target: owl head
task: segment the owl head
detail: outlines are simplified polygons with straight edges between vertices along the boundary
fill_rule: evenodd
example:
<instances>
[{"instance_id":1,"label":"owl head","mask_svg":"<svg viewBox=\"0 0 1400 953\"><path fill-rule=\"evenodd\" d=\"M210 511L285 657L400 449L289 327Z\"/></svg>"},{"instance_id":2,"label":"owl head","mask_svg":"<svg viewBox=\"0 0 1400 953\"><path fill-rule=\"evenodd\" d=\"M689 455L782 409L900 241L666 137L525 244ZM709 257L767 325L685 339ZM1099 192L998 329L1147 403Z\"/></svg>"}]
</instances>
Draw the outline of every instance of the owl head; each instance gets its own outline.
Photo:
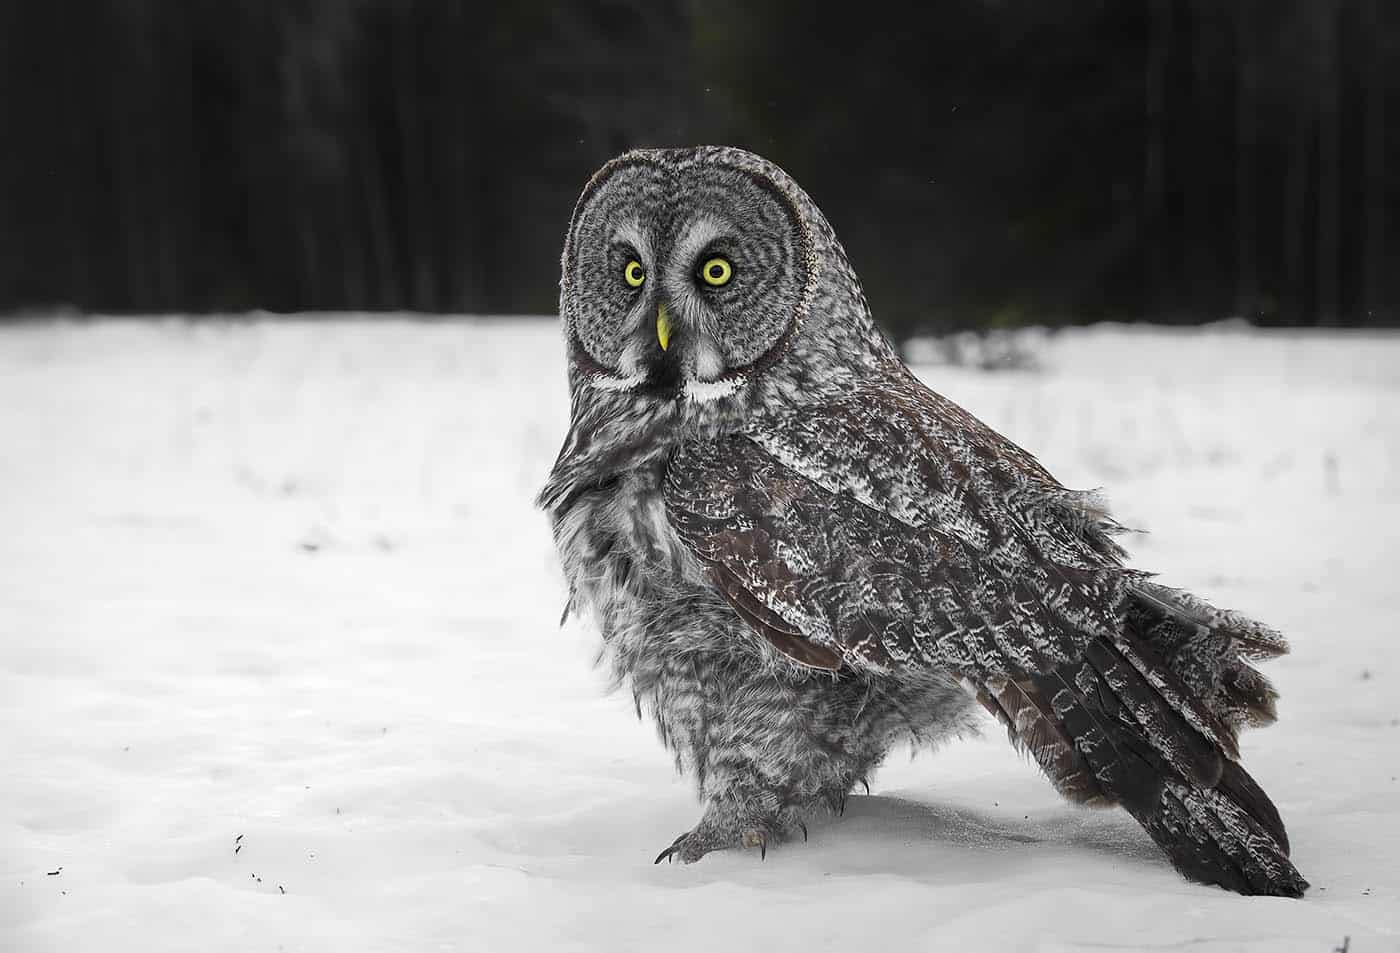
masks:
<instances>
[{"instance_id":1,"label":"owl head","mask_svg":"<svg viewBox=\"0 0 1400 953\"><path fill-rule=\"evenodd\" d=\"M746 396L779 365L817 349L840 362L839 338L878 339L857 280L826 219L802 189L775 164L744 150L722 147L631 151L609 162L593 176L578 199L562 255L561 302L574 389L630 394L654 402L715 403Z\"/></svg>"}]
</instances>

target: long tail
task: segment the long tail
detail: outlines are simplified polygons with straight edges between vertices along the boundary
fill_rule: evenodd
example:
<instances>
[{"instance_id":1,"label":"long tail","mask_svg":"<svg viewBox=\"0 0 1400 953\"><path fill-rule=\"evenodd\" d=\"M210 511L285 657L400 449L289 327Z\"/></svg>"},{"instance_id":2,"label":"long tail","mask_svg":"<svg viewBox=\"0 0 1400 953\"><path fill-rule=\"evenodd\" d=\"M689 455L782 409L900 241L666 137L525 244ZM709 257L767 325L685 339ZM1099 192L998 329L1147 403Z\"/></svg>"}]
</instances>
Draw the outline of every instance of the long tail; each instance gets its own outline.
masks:
<instances>
[{"instance_id":1,"label":"long tail","mask_svg":"<svg viewBox=\"0 0 1400 953\"><path fill-rule=\"evenodd\" d=\"M1259 786L1237 763L1227 762L1214 789L1168 781L1163 787L1156 805L1144 813L1124 803L1183 874L1194 880L1215 884L1240 893L1300 897L1309 885L1290 861L1287 836L1276 809Z\"/></svg>"},{"instance_id":2,"label":"long tail","mask_svg":"<svg viewBox=\"0 0 1400 953\"><path fill-rule=\"evenodd\" d=\"M1281 633L1238 613L1217 608L1185 592L1142 581L1133 597L1128 616L1129 639L1139 634L1149 663L1165 667L1164 678L1195 700L1194 708L1209 717L1221 753L1219 777L1213 787L1165 784L1156 809L1140 821L1186 875L1238 891L1296 897L1309 886L1289 860L1290 846L1285 827L1273 802L1238 762L1237 732L1244 727L1269 725L1275 720L1277 691L1249 662L1284 655L1289 649Z\"/></svg>"},{"instance_id":3,"label":"long tail","mask_svg":"<svg viewBox=\"0 0 1400 953\"><path fill-rule=\"evenodd\" d=\"M1250 635L1271 631L1232 614L1220 616L1214 629L1203 619L1185 620L1186 611L1211 608L1195 600L1178 610L1171 600L1176 591L1153 586L1144 603L1130 612L1127 628L1118 639L1098 638L1087 644L1083 657L1054 671L992 685L982 701L1006 722L1014 740L1031 753L1063 794L1076 801L1120 804L1137 819L1185 877L1243 893L1299 897L1309 885L1289 861L1289 841L1279 813L1262 789L1237 762L1236 730L1240 724L1271 721L1274 694L1268 683L1241 662L1238 631ZM1194 665L1200 655L1213 653L1215 678L1191 671L1189 680L1165 657L1159 635L1180 633L1166 622L1200 627L1198 650L1186 653ZM1285 648L1275 632L1273 640L1254 640L1256 654L1277 654ZM1254 678L1238 677L1244 667Z\"/></svg>"}]
</instances>

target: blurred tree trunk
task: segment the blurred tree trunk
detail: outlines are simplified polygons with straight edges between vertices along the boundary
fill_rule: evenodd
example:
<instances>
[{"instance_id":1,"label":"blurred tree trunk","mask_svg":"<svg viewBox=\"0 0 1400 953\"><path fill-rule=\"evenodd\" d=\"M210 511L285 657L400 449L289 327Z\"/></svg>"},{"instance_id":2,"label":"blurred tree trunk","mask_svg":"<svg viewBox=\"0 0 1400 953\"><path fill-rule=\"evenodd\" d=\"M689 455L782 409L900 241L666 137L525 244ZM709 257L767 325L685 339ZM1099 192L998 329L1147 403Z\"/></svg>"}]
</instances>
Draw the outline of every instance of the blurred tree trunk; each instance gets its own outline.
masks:
<instances>
[{"instance_id":1,"label":"blurred tree trunk","mask_svg":"<svg viewBox=\"0 0 1400 953\"><path fill-rule=\"evenodd\" d=\"M1148 129L1148 136L1144 159L1144 182L1149 270L1147 310L1150 316L1160 319L1167 307L1168 265L1167 246L1168 238L1165 166L1166 128L1165 95L1173 25L1172 0L1148 0L1150 6L1149 45L1145 81L1145 107Z\"/></svg>"},{"instance_id":2,"label":"blurred tree trunk","mask_svg":"<svg viewBox=\"0 0 1400 953\"><path fill-rule=\"evenodd\" d=\"M1317 319L1322 326L1338 324L1340 310L1338 288L1339 254L1340 177L1339 71L1337 59L1338 17L1337 0L1313 0L1317 20L1319 121L1318 126L1318 152Z\"/></svg>"},{"instance_id":3,"label":"blurred tree trunk","mask_svg":"<svg viewBox=\"0 0 1400 953\"><path fill-rule=\"evenodd\" d=\"M1305 255L1309 228L1308 202L1314 123L1315 98L1313 86L1315 43L1309 34L1299 41L1301 66L1290 79L1293 103L1293 128L1288 144L1288 162L1285 182L1283 254L1284 268L1280 283L1287 296L1286 310L1290 324L1304 325L1312 311L1312 304L1308 297L1309 280Z\"/></svg>"},{"instance_id":4,"label":"blurred tree trunk","mask_svg":"<svg viewBox=\"0 0 1400 953\"><path fill-rule=\"evenodd\" d=\"M440 305L446 310L463 312L469 309L466 267L471 245L467 238L472 227L472 211L467 200L467 178L474 151L470 142L470 108L477 65L474 57L470 64L465 63L451 76L453 89L445 119L448 132L445 137L450 158L442 207L451 218L443 227L444 237L440 251ZM448 26L445 45L450 44L452 38L468 36L472 27L469 13L464 2L456 0L445 5Z\"/></svg>"},{"instance_id":5,"label":"blurred tree trunk","mask_svg":"<svg viewBox=\"0 0 1400 953\"><path fill-rule=\"evenodd\" d=\"M1383 30L1378 8L1379 0L1360 0L1362 35L1370 41L1365 72L1365 112L1363 128L1364 149L1363 166L1364 185L1363 200L1363 285L1358 320L1365 324L1376 323L1385 305L1385 263L1384 248L1388 199L1385 172L1385 119L1386 113L1385 58L1387 54L1387 37Z\"/></svg>"},{"instance_id":6,"label":"blurred tree trunk","mask_svg":"<svg viewBox=\"0 0 1400 953\"><path fill-rule=\"evenodd\" d=\"M1255 112L1257 108L1258 30L1253 0L1237 0L1234 10L1237 62L1235 114L1235 185L1236 199L1235 284L1234 307L1237 314L1250 319L1256 318L1260 311L1258 283L1256 186L1255 175L1257 125Z\"/></svg>"},{"instance_id":7,"label":"blurred tree trunk","mask_svg":"<svg viewBox=\"0 0 1400 953\"><path fill-rule=\"evenodd\" d=\"M61 94L58 106L63 135L64 161L68 168L82 169L87 135L83 122L89 95L87 65L83 60L83 49L78 41L63 44L58 55L61 73ZM66 250L66 275L69 303L81 308L93 299L92 278L87 254L90 232L79 205L92 199L85 189L71 187L61 190L60 205ZM58 26L64 35L75 39L86 34L87 26L71 16L67 3L57 3ZM84 176L80 184L90 186Z\"/></svg>"},{"instance_id":8,"label":"blurred tree trunk","mask_svg":"<svg viewBox=\"0 0 1400 953\"><path fill-rule=\"evenodd\" d=\"M382 151L376 147L374 129L367 124L363 117L355 122L355 162L358 172L356 184L365 212L361 227L368 228L372 257L374 300L372 307L382 310L400 310L403 306L399 276L394 257L394 231L388 212L384 176Z\"/></svg>"},{"instance_id":9,"label":"blurred tree trunk","mask_svg":"<svg viewBox=\"0 0 1400 953\"><path fill-rule=\"evenodd\" d=\"M426 172L427 160L423 150L426 124L422 121L423 93L418 84L420 11L416 4L410 4L405 12L393 18L396 26L391 54L395 65L393 77L395 95L392 100L398 135L399 203L401 222L398 264L402 281L400 294L409 307L418 311L433 311L431 263L425 247L430 230L428 221Z\"/></svg>"},{"instance_id":10,"label":"blurred tree trunk","mask_svg":"<svg viewBox=\"0 0 1400 953\"><path fill-rule=\"evenodd\" d=\"M1190 11L1190 123L1192 148L1186 151L1184 192L1185 244L1183 251L1189 288L1189 306L1182 319L1189 321L1218 319L1216 267L1215 235L1224 231L1217 219L1219 212L1214 206L1215 178L1212 129L1216 128L1217 92L1211 85L1211 45L1216 25L1212 18L1216 0L1192 0Z\"/></svg>"}]
</instances>

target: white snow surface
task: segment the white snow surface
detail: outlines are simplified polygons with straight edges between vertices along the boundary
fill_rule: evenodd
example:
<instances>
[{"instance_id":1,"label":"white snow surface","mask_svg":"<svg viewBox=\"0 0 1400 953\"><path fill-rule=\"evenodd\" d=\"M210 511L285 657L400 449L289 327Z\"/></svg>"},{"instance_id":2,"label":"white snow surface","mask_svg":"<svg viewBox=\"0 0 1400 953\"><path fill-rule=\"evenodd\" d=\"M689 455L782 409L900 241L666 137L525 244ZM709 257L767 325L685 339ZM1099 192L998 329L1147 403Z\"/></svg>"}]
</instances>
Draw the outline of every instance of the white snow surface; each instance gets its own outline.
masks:
<instances>
[{"instance_id":1,"label":"white snow surface","mask_svg":"<svg viewBox=\"0 0 1400 953\"><path fill-rule=\"evenodd\" d=\"M984 372L925 366L924 379L1033 452L1070 487L1104 487L1123 523L1151 532L1128 539L1138 567L1284 629L1294 653L1267 666L1282 692L1280 723L1244 737L1244 763L1278 803L1311 891L1303 901L1242 897L1184 882L1125 813L1067 806L995 726L934 753L898 751L841 818L815 818L808 843L713 854L694 866L651 865L655 854L699 818L693 793L623 691L608 695L591 628L557 625L565 594L545 519L531 506L567 427L562 341L546 320L384 321L349 317L311 320L135 320L9 325L0 335L0 951L501 950L1008 950L1375 951L1400 949L1400 641L1394 609L1400 546L1400 337L1096 327L1044 336L1038 371Z\"/></svg>"}]
</instances>

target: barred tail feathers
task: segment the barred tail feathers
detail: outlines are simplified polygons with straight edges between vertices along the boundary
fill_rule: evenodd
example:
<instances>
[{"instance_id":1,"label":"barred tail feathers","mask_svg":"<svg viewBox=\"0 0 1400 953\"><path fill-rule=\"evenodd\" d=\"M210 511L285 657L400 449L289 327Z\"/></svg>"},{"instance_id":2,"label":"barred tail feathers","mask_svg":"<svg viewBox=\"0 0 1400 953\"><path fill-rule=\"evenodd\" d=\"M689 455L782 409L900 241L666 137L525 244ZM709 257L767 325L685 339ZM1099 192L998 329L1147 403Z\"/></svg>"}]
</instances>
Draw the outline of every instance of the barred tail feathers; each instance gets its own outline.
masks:
<instances>
[{"instance_id":1,"label":"barred tail feathers","mask_svg":"<svg viewBox=\"0 0 1400 953\"><path fill-rule=\"evenodd\" d=\"M1204 707L1188 713L1178 707L1188 688L1167 668L1151 646L1126 634L1118 642L1098 637L1087 645L1083 659L1047 673L987 684L977 697L1007 725L1014 742L1031 754L1065 797L1084 803L1120 803L1159 845L1185 877L1247 894L1300 897L1308 885L1288 860L1289 843L1277 810L1258 784L1226 753L1233 748L1233 734L1217 725Z\"/></svg>"}]
</instances>

